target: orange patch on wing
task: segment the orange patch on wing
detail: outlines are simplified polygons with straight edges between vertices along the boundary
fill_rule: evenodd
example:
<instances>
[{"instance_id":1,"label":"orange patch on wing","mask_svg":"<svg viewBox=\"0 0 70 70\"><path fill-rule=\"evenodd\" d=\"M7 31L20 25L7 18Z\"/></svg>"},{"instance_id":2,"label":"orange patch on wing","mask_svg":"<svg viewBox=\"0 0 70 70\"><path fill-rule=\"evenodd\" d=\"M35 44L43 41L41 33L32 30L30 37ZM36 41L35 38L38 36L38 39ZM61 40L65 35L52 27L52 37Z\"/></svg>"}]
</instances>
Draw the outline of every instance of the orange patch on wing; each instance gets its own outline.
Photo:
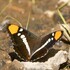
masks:
<instances>
[{"instance_id":1,"label":"orange patch on wing","mask_svg":"<svg viewBox=\"0 0 70 70\"><path fill-rule=\"evenodd\" d=\"M17 32L19 28L17 25L10 25L8 28L11 34L13 34L17 33Z\"/></svg>"},{"instance_id":2,"label":"orange patch on wing","mask_svg":"<svg viewBox=\"0 0 70 70\"><path fill-rule=\"evenodd\" d=\"M61 37L62 33L61 31L57 31L55 34L55 38L54 36L55 40L57 40Z\"/></svg>"}]
</instances>

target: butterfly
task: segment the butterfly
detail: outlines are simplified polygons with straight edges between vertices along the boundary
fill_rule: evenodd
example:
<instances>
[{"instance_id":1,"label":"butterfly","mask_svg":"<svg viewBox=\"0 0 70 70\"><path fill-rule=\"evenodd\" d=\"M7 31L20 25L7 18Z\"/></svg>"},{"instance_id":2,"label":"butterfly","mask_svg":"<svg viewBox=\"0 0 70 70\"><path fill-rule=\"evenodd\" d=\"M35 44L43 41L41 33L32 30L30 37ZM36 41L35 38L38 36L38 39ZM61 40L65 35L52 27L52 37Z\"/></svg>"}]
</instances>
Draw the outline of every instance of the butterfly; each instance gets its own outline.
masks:
<instances>
[{"instance_id":1,"label":"butterfly","mask_svg":"<svg viewBox=\"0 0 70 70\"><path fill-rule=\"evenodd\" d=\"M42 38L38 37L29 31L17 25L13 24L8 24L7 26L7 30L9 34L9 36L10 36L13 43L14 49L17 54L25 61L35 61L44 57L48 55L47 54L49 50L50 49L51 49L56 42L62 37L63 33L63 31L59 30L51 33L47 35Z\"/></svg>"}]
</instances>

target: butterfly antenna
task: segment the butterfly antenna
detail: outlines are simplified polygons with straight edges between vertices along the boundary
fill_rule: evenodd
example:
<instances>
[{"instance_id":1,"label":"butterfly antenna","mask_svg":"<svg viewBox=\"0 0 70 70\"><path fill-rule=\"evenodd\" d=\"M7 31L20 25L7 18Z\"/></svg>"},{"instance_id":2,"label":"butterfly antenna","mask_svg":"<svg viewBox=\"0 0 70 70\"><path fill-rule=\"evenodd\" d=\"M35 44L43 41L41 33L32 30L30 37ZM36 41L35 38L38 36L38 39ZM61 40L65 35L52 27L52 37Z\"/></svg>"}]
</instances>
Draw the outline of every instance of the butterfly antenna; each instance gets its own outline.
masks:
<instances>
[{"instance_id":1,"label":"butterfly antenna","mask_svg":"<svg viewBox=\"0 0 70 70\"><path fill-rule=\"evenodd\" d=\"M29 23L31 12L30 10L29 14L26 26L26 30L28 30Z\"/></svg>"}]
</instances>

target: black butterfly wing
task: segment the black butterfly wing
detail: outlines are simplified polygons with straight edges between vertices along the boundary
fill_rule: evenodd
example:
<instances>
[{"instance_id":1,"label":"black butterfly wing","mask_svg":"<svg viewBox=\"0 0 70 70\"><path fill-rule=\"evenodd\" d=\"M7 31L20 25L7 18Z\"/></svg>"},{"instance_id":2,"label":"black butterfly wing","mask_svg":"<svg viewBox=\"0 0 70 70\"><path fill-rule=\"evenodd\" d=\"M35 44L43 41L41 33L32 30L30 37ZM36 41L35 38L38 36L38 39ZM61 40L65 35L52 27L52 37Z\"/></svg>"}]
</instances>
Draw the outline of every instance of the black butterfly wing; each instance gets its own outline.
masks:
<instances>
[{"instance_id":1,"label":"black butterfly wing","mask_svg":"<svg viewBox=\"0 0 70 70\"><path fill-rule=\"evenodd\" d=\"M63 34L63 32L61 31L57 31L52 33L51 33L43 38L41 41L40 46L32 55L31 58L32 61L35 61L47 55L48 50L60 39Z\"/></svg>"},{"instance_id":2,"label":"black butterfly wing","mask_svg":"<svg viewBox=\"0 0 70 70\"><path fill-rule=\"evenodd\" d=\"M34 43L35 45L38 39L37 36L36 36L30 32L25 29L22 28L16 25L10 24L7 26L8 32L11 38L13 43L14 43L14 49L17 54L22 58L25 60L30 60L31 52L32 54L31 49L34 49L33 44L35 47Z\"/></svg>"},{"instance_id":3,"label":"black butterfly wing","mask_svg":"<svg viewBox=\"0 0 70 70\"><path fill-rule=\"evenodd\" d=\"M29 31L25 29L24 30L22 33L23 34L26 36L29 46L30 46L31 54L36 50L37 47L38 49L39 44L41 40L41 39Z\"/></svg>"}]
</instances>

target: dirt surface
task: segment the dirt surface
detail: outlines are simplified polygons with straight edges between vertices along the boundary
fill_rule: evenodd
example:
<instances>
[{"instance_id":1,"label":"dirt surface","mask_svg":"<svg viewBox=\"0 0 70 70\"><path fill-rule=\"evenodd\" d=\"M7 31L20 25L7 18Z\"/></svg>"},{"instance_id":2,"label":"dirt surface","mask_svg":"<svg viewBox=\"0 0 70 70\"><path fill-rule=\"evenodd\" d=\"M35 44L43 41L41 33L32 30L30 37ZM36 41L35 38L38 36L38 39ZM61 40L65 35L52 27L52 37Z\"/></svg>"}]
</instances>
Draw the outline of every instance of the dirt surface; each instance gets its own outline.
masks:
<instances>
[{"instance_id":1,"label":"dirt surface","mask_svg":"<svg viewBox=\"0 0 70 70\"><path fill-rule=\"evenodd\" d=\"M23 27L26 28L27 24L28 23L29 23L28 28L28 30L35 34L36 35L40 37L50 33L57 30L61 30L60 29L58 25L58 22L62 23L61 19L59 18L61 17L59 17L57 12L55 12L57 9L62 3L58 4L58 0L32 0L34 1L30 0L10 0L11 1L9 4L9 0L4 0L0 0L0 25L2 21L6 19L10 19L12 22L18 24L16 25L21 25L17 22L20 22ZM12 49L12 44L9 37L7 33L0 32L0 70L23 70L21 69L16 68L17 65L17 67L20 65L15 62L14 63L14 64L12 63L11 58L9 55L9 53L14 51L13 47ZM70 6L65 6L61 11L64 16L64 17L69 24L70 20ZM52 13L52 15L47 13L47 11L51 11ZM63 43L62 46L70 46L68 45L67 45ZM14 66L15 63L16 66ZM70 68L66 69L68 70ZM62 69L64 70L64 68Z\"/></svg>"}]
</instances>

